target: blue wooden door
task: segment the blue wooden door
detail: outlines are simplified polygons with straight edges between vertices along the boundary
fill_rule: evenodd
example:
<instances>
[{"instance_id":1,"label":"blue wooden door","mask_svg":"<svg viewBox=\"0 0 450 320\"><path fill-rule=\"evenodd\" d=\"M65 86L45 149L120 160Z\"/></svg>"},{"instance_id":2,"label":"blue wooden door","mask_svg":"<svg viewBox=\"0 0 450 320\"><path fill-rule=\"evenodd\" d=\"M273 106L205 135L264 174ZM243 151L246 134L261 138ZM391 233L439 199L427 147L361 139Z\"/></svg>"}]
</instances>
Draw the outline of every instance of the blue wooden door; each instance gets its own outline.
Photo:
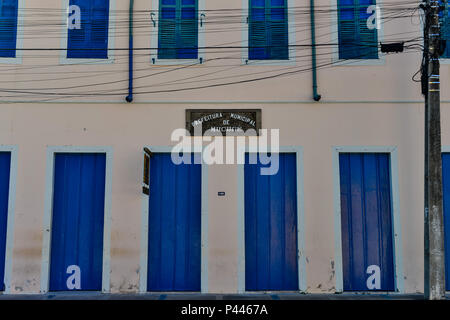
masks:
<instances>
[{"instance_id":1,"label":"blue wooden door","mask_svg":"<svg viewBox=\"0 0 450 320\"><path fill-rule=\"evenodd\" d=\"M442 153L442 172L443 194L443 205L444 219L445 249L445 263L446 291L450 290L450 153Z\"/></svg>"},{"instance_id":2,"label":"blue wooden door","mask_svg":"<svg viewBox=\"0 0 450 320\"><path fill-rule=\"evenodd\" d=\"M150 163L149 220L148 253L148 268L147 291L200 291L201 287L201 164L184 164L176 165L172 162L170 153L156 153L151 156Z\"/></svg>"},{"instance_id":3,"label":"blue wooden door","mask_svg":"<svg viewBox=\"0 0 450 320\"><path fill-rule=\"evenodd\" d=\"M343 278L345 291L363 291L374 290L391 291L395 290L394 277L393 242L392 224L390 159L389 154L371 153L341 153L339 157L340 175L341 223Z\"/></svg>"},{"instance_id":4,"label":"blue wooden door","mask_svg":"<svg viewBox=\"0 0 450 320\"><path fill-rule=\"evenodd\" d=\"M66 153L55 154L54 177L53 207L50 272L50 291L82 290L86 291L90 290L99 291L102 287L103 248L104 213L105 183L105 174L106 158L105 154L98 154L88 153L84 154Z\"/></svg>"},{"instance_id":5,"label":"blue wooden door","mask_svg":"<svg viewBox=\"0 0 450 320\"><path fill-rule=\"evenodd\" d=\"M268 290L287 291L298 290L297 218L297 182L296 153L281 153L279 157L279 171L274 175L261 175L261 168L265 166L260 163L254 164L249 164L249 154L246 155L246 163L244 167L245 209L245 284L247 291L257 291Z\"/></svg>"},{"instance_id":6,"label":"blue wooden door","mask_svg":"<svg viewBox=\"0 0 450 320\"><path fill-rule=\"evenodd\" d=\"M8 208L10 178L11 152L0 152L0 291L3 291L5 289L4 282L5 260L6 246L7 224Z\"/></svg>"}]
</instances>

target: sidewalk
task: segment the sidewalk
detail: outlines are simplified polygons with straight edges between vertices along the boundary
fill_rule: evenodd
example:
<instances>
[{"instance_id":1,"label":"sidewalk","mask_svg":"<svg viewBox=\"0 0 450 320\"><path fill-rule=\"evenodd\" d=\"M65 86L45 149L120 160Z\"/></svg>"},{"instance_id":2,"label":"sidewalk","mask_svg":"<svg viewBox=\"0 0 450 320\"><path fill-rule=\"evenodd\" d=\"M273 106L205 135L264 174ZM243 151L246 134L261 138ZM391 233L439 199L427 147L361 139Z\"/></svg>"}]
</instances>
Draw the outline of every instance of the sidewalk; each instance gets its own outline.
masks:
<instances>
[{"instance_id":1,"label":"sidewalk","mask_svg":"<svg viewBox=\"0 0 450 320\"><path fill-rule=\"evenodd\" d=\"M82 292L66 292L62 293L34 294L20 294L10 295L4 294L0 295L0 300L423 300L423 294L372 294L356 294L351 293L337 294L305 294L295 293L273 294L209 294L187 293L180 293L156 294L152 293L134 294L106 294L94 292L90 293Z\"/></svg>"}]
</instances>

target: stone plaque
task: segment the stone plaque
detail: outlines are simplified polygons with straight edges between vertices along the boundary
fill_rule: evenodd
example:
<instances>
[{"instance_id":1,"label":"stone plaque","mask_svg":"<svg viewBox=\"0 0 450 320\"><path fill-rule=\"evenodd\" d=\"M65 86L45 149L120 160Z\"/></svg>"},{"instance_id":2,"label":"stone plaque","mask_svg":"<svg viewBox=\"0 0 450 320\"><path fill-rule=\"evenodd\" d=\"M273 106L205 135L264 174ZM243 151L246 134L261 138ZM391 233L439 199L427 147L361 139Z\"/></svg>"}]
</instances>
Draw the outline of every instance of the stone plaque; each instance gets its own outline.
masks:
<instances>
[{"instance_id":1,"label":"stone plaque","mask_svg":"<svg viewBox=\"0 0 450 320\"><path fill-rule=\"evenodd\" d=\"M198 135L201 126L201 133L203 136L207 130L210 135L217 135L220 133L223 135L242 135L250 129L254 129L253 135L258 135L261 128L261 109L186 109L186 129L190 132L191 136Z\"/></svg>"}]
</instances>

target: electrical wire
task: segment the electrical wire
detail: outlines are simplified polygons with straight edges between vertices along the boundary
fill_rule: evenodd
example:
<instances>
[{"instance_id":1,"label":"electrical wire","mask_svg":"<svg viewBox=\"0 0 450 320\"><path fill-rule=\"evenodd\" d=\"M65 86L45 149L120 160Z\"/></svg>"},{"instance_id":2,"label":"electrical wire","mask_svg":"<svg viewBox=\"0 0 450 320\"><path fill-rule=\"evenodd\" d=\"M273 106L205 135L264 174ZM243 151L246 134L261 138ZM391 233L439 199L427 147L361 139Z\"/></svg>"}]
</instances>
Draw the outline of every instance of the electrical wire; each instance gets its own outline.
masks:
<instances>
[{"instance_id":1,"label":"electrical wire","mask_svg":"<svg viewBox=\"0 0 450 320\"><path fill-rule=\"evenodd\" d=\"M288 46L289 52L297 51L301 55L291 55L295 60L292 65L281 67L270 66L271 62L267 62L269 70L251 72L252 66L246 66L245 72L234 75L226 75L231 71L241 67L241 63L236 64L218 63L222 61L242 60L242 52L249 48L238 41L200 47L197 49L211 56L203 62L180 66L156 66L161 70L154 72L150 62L150 52L155 52L158 48L149 46L135 48L136 65L134 80L153 79L145 85L135 86L135 94L140 95L178 92L241 84L294 75L311 71L309 64L310 53L303 52L312 48L312 44L306 43L311 38L307 37ZM0 83L13 85L17 88L1 88L0 92L14 94L0 97L19 99L23 97L31 98L44 95L49 97L38 101L54 101L59 99L72 98L116 96L124 95L126 90L119 85L127 83L129 78L101 82L95 81L74 85L67 83L75 79L88 79L119 74L127 74L127 52L130 48L117 47L108 49L114 52L114 63L101 65L94 62L83 65L43 64L4 66L0 64L0 72L4 75L13 75L14 79L0 80ZM66 10L55 8L19 8L19 16L26 20L22 41L46 36L46 39L59 38L66 27L63 16ZM335 6L327 5L316 6L318 39L330 38L317 44L318 52L319 69L333 68L338 65L352 64L352 61L342 60L338 63L329 60L336 54L339 43L335 32L326 32L338 11ZM248 13L242 8L200 10L207 13L204 30L199 33L215 35L228 32L241 31ZM417 1L399 1L380 5L383 15L380 22L384 24L404 19L411 19L417 11ZM157 13L157 10L135 10L135 20L136 38L143 37L149 38L158 33L150 19L150 13ZM405 53L415 53L424 51L421 43L423 36L404 38L408 35L417 34L419 31L406 31L385 35L383 41L401 41L405 43ZM295 20L290 26L296 34L303 34L310 30L308 19L301 19L310 15L309 6L288 7L288 16ZM62 48L40 47L24 47L16 50L24 52L23 58L32 59L51 59L59 56L68 49ZM115 30L114 37L118 39L128 37L128 10L111 10L111 15ZM32 87L20 88L19 85L38 82L63 81L64 85L57 87ZM66 74L66 70L74 76L56 77L47 79L42 75ZM376 48L378 44L359 43L354 45L364 48ZM72 89L91 88L100 88L105 86L109 88L104 90L100 89L77 92ZM168 73L177 73L172 79L157 79ZM183 70L193 70L197 70L193 74L182 76ZM165 87L160 90L146 90L150 87ZM22 79L36 74L37 79ZM201 86L202 82L214 82ZM202 69L208 72L199 73Z\"/></svg>"}]
</instances>

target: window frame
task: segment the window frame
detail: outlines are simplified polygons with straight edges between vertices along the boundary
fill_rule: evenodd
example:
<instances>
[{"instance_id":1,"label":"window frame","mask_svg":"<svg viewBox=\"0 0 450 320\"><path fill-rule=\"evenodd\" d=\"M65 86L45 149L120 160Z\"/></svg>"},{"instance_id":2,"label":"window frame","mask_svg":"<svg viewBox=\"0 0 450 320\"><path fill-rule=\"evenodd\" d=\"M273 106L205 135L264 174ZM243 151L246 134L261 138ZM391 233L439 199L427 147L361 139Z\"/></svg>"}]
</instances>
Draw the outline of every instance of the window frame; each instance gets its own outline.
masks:
<instances>
[{"instance_id":1,"label":"window frame","mask_svg":"<svg viewBox=\"0 0 450 320\"><path fill-rule=\"evenodd\" d=\"M207 17L205 10L205 0L198 0L197 12L198 16L198 59L162 59L158 58L159 40L159 13L160 5L159 7L160 0L152 0L152 4L151 11L150 15L153 17L154 23L150 20L151 25L150 26L151 30L150 43L150 65L188 65L203 64L205 61L205 34L206 26L204 22L206 21Z\"/></svg>"},{"instance_id":2,"label":"window frame","mask_svg":"<svg viewBox=\"0 0 450 320\"><path fill-rule=\"evenodd\" d=\"M115 20L116 0L109 0L109 14L108 37L108 51L107 49L108 59L88 58L67 58L68 40L68 30L67 26L68 18L67 20L68 10L70 0L62 0L62 32L61 43L60 64L105 64L114 63L115 57L114 58L115 32Z\"/></svg>"},{"instance_id":3,"label":"window frame","mask_svg":"<svg viewBox=\"0 0 450 320\"><path fill-rule=\"evenodd\" d=\"M296 53L295 43L296 39L295 18L295 14L293 14L292 9L294 6L294 0L286 0L287 4L288 45L288 60L271 60L267 59L259 60L250 60L249 57L248 47L249 45L249 14L250 16L249 0L242 0L243 15L242 20L243 27L242 32L242 44L241 65L256 65L279 66L284 66L295 65L296 61L295 53Z\"/></svg>"},{"instance_id":4,"label":"window frame","mask_svg":"<svg viewBox=\"0 0 450 320\"><path fill-rule=\"evenodd\" d=\"M385 65L386 61L385 55L381 53L381 47L378 48L378 59L339 59L339 45L335 46L332 46L332 62L334 65L347 66L374 66ZM331 43L339 43L339 20L338 16L339 12L338 4L338 0L331 0L331 7L334 12L331 15ZM381 26L378 30L377 42L380 43L384 40L384 27L382 23ZM383 0L376 0L376 4L382 8Z\"/></svg>"},{"instance_id":5,"label":"window frame","mask_svg":"<svg viewBox=\"0 0 450 320\"><path fill-rule=\"evenodd\" d=\"M24 31L25 11L25 0L18 0L18 8L16 32L16 57L0 57L0 64L22 64L23 52Z\"/></svg>"},{"instance_id":6,"label":"window frame","mask_svg":"<svg viewBox=\"0 0 450 320\"><path fill-rule=\"evenodd\" d=\"M18 168L18 145L0 145L0 152L5 152L10 153L10 174L8 202L7 223L5 254L4 267L4 279L0 279L2 281L4 281L4 290L0 294L10 294L12 290L12 261L13 257L14 235L15 203L16 205L16 191Z\"/></svg>"}]
</instances>

